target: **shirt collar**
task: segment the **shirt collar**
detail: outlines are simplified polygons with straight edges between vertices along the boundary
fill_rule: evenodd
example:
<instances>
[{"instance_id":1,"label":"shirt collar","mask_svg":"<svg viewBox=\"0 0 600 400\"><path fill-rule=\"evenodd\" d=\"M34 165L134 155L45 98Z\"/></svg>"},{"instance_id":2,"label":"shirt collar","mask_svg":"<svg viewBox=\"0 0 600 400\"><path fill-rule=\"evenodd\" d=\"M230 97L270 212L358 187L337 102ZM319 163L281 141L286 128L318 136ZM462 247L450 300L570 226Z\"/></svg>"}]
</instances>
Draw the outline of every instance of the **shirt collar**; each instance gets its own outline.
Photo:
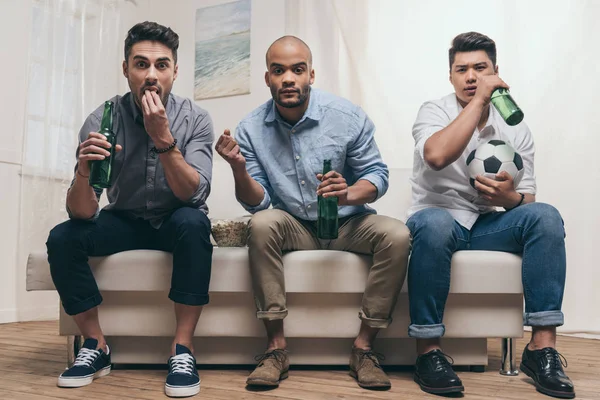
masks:
<instances>
[{"instance_id":1,"label":"shirt collar","mask_svg":"<svg viewBox=\"0 0 600 400\"><path fill-rule=\"evenodd\" d=\"M319 104L319 95L317 90L311 88L308 108L298 123L299 124L305 119L310 119L315 121L319 121L322 117L322 113L321 108ZM271 105L270 109L265 118L265 122L269 123L277 120L281 122L285 122L278 113L276 103L274 100L271 100Z\"/></svg>"}]
</instances>

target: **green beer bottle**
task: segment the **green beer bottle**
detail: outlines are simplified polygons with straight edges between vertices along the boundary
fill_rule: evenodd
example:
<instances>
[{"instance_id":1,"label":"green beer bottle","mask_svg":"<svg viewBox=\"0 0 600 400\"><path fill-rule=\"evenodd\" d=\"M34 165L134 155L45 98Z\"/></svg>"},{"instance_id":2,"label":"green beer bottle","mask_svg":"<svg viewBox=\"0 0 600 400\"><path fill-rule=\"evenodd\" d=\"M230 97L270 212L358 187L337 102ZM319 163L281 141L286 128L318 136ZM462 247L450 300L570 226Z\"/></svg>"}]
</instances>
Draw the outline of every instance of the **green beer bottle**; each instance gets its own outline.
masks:
<instances>
[{"instance_id":1,"label":"green beer bottle","mask_svg":"<svg viewBox=\"0 0 600 400\"><path fill-rule=\"evenodd\" d=\"M108 150L111 154L102 160L94 160L90 162L90 168L89 185L95 188L102 189L110 187L111 183L111 172L114 159L114 155L116 144L116 137L113 131L113 101L105 101L104 110L99 133L105 136L107 141L112 145Z\"/></svg>"},{"instance_id":2,"label":"green beer bottle","mask_svg":"<svg viewBox=\"0 0 600 400\"><path fill-rule=\"evenodd\" d=\"M508 125L513 126L518 124L524 119L524 114L512 97L507 89L503 88L497 88L492 93L491 98L491 102L496 108Z\"/></svg>"},{"instance_id":3,"label":"green beer bottle","mask_svg":"<svg viewBox=\"0 0 600 400\"><path fill-rule=\"evenodd\" d=\"M318 198L318 208L317 231L317 235L319 239L324 239L329 240L338 238L338 198L334 196L325 198L321 194ZM331 160L324 160L323 175L331 171Z\"/></svg>"}]
</instances>

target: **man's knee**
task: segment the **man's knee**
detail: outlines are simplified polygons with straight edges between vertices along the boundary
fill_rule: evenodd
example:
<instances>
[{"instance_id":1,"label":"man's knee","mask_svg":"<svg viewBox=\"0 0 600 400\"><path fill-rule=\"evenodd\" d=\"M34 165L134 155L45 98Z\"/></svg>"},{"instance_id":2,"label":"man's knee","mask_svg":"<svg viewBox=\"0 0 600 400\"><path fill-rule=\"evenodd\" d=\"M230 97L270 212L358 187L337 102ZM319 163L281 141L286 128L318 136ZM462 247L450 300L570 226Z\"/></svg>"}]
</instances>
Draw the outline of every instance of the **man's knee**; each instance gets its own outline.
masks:
<instances>
[{"instance_id":1,"label":"man's knee","mask_svg":"<svg viewBox=\"0 0 600 400\"><path fill-rule=\"evenodd\" d=\"M455 228L455 221L451 214L447 210L439 208L430 208L419 211L411 216L407 223L413 238L421 236L432 237L439 239L445 238L453 236Z\"/></svg>"},{"instance_id":2,"label":"man's knee","mask_svg":"<svg viewBox=\"0 0 600 400\"><path fill-rule=\"evenodd\" d=\"M183 240L188 239L196 240L199 238L209 240L211 227L210 221L205 213L200 210L191 208L180 208L172 217L177 218L177 227L178 239Z\"/></svg>"},{"instance_id":3,"label":"man's knee","mask_svg":"<svg viewBox=\"0 0 600 400\"><path fill-rule=\"evenodd\" d=\"M256 246L267 242L269 238L276 234L280 221L287 216L284 211L273 209L268 209L256 213L252 217L249 223L249 233L248 242L249 246Z\"/></svg>"},{"instance_id":4,"label":"man's knee","mask_svg":"<svg viewBox=\"0 0 600 400\"><path fill-rule=\"evenodd\" d=\"M553 235L560 239L564 238L565 234L564 229L564 223L561 214L554 206L544 203L533 202L535 203L530 203L523 206L522 211L531 216L534 222L534 229L538 229L542 234L551 236Z\"/></svg>"},{"instance_id":5,"label":"man's knee","mask_svg":"<svg viewBox=\"0 0 600 400\"><path fill-rule=\"evenodd\" d=\"M91 222L75 220L68 220L56 226L50 231L46 244L48 252L57 251L64 251L80 244L82 232L85 224L90 224Z\"/></svg>"},{"instance_id":6,"label":"man's knee","mask_svg":"<svg viewBox=\"0 0 600 400\"><path fill-rule=\"evenodd\" d=\"M393 247L399 250L403 249L407 249L410 247L411 237L410 229L401 221L394 218L380 216L376 224L376 229L379 236Z\"/></svg>"}]
</instances>

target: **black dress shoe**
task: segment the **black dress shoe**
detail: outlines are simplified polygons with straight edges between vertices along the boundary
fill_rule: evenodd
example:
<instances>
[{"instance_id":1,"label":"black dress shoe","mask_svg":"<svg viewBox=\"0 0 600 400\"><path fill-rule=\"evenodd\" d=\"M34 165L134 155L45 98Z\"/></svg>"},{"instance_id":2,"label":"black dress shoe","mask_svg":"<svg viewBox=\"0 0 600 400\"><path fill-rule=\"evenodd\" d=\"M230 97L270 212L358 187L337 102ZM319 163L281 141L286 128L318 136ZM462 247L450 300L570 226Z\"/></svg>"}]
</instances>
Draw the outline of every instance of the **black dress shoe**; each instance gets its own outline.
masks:
<instances>
[{"instance_id":1,"label":"black dress shoe","mask_svg":"<svg viewBox=\"0 0 600 400\"><path fill-rule=\"evenodd\" d=\"M434 394L443 394L463 392L464 388L461 381L453 370L450 363L447 358L448 356L438 349L436 349L425 354L418 356L415 367L414 380L420 387L423 391Z\"/></svg>"},{"instance_id":2,"label":"black dress shoe","mask_svg":"<svg viewBox=\"0 0 600 400\"><path fill-rule=\"evenodd\" d=\"M532 378L538 391L547 395L560 398L575 398L574 386L572 382L564 372L562 366L567 366L566 359L553 348L547 347L540 350L529 350L526 346L523 352L520 368L526 375Z\"/></svg>"}]
</instances>

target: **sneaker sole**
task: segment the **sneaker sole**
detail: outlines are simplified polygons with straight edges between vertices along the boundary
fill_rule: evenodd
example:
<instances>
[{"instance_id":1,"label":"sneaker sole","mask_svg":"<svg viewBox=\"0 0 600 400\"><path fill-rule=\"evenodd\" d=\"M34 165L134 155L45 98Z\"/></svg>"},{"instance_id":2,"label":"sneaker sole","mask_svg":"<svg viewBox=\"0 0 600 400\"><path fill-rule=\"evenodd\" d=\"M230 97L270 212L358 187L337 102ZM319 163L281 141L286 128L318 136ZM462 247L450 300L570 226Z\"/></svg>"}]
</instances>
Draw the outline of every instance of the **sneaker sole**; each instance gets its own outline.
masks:
<instances>
[{"instance_id":1,"label":"sneaker sole","mask_svg":"<svg viewBox=\"0 0 600 400\"><path fill-rule=\"evenodd\" d=\"M457 393L464 392L464 386L458 386L442 388L433 388L426 386L421 383L420 382L416 376L415 375L414 380L420 387L422 391L433 394L444 394Z\"/></svg>"},{"instance_id":2,"label":"sneaker sole","mask_svg":"<svg viewBox=\"0 0 600 400\"><path fill-rule=\"evenodd\" d=\"M254 379L252 380L248 379L245 383L249 386L260 386L264 387L266 386L273 387L277 387L281 383L279 382L288 378L288 372L286 371L280 375L279 380L275 382L258 379Z\"/></svg>"},{"instance_id":3,"label":"sneaker sole","mask_svg":"<svg viewBox=\"0 0 600 400\"><path fill-rule=\"evenodd\" d=\"M555 391L542 387L535 378L535 374L525 365L521 362L519 369L532 379L537 390L542 393L554 397L571 399L576 397L575 393L570 393Z\"/></svg>"},{"instance_id":4,"label":"sneaker sole","mask_svg":"<svg viewBox=\"0 0 600 400\"><path fill-rule=\"evenodd\" d=\"M366 389L382 389L380 390L392 388L391 387L391 383L389 384L365 384L361 383L358 379L357 373L353 370L349 370L349 375L354 378L359 386Z\"/></svg>"},{"instance_id":5,"label":"sneaker sole","mask_svg":"<svg viewBox=\"0 0 600 400\"><path fill-rule=\"evenodd\" d=\"M111 370L111 366L110 365L102 369L91 375L86 376L82 377L65 377L59 376L58 381L58 387L69 388L73 388L82 387L88 385L92 383L94 379L102 377L110 374Z\"/></svg>"},{"instance_id":6,"label":"sneaker sole","mask_svg":"<svg viewBox=\"0 0 600 400\"><path fill-rule=\"evenodd\" d=\"M184 387L180 386L171 386L165 383L165 394L169 397L188 397L193 396L199 393L200 389L200 381L196 384Z\"/></svg>"}]
</instances>

